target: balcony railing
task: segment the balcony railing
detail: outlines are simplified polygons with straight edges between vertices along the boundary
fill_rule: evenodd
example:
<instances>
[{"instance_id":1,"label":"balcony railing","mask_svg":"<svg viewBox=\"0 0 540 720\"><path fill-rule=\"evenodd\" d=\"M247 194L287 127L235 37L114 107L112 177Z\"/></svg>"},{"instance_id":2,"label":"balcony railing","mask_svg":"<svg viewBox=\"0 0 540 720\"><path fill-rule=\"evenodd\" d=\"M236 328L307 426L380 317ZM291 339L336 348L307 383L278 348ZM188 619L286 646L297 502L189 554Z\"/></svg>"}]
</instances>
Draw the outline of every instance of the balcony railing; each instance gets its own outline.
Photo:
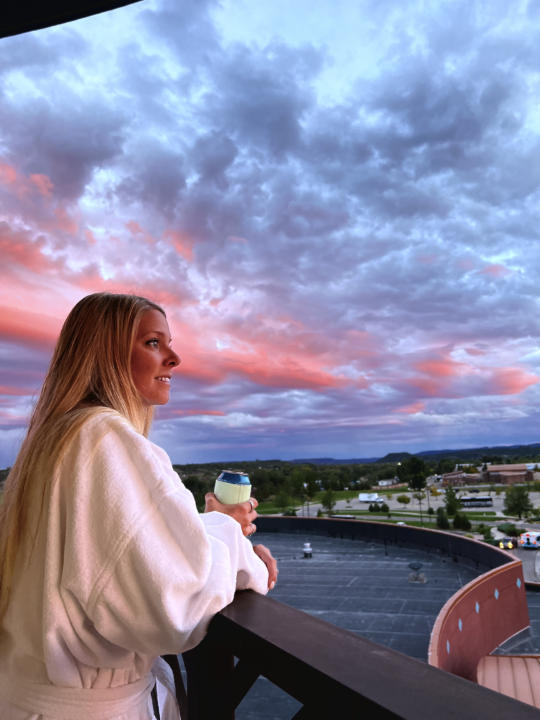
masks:
<instances>
[{"instance_id":1,"label":"balcony railing","mask_svg":"<svg viewBox=\"0 0 540 720\"><path fill-rule=\"evenodd\" d=\"M495 717L517 720L538 719L537 709L355 635L267 597L246 591L237 593L233 602L213 619L207 637L196 649L184 654L188 678L188 720L233 720L236 708L260 674L302 703L302 708L294 716L294 720L312 720L342 716L350 718L400 718L411 720L426 718L472 720L491 720Z\"/></svg>"},{"instance_id":2,"label":"balcony railing","mask_svg":"<svg viewBox=\"0 0 540 720\"><path fill-rule=\"evenodd\" d=\"M191 720L233 720L235 711L258 677L263 676L297 700L303 706L294 716L294 720L313 720L338 716L418 720L425 718L472 720L490 720L494 717L521 720L539 718L537 709L334 626L274 600L251 592L239 592L232 603L212 620L207 637L197 648L184 655L188 681L187 708L182 717ZM385 543L422 546L427 550L459 558L487 569L505 565L510 556L491 547L454 535L408 527L350 521L282 518L262 519L258 523L262 531L317 532L337 536L376 539Z\"/></svg>"}]
</instances>

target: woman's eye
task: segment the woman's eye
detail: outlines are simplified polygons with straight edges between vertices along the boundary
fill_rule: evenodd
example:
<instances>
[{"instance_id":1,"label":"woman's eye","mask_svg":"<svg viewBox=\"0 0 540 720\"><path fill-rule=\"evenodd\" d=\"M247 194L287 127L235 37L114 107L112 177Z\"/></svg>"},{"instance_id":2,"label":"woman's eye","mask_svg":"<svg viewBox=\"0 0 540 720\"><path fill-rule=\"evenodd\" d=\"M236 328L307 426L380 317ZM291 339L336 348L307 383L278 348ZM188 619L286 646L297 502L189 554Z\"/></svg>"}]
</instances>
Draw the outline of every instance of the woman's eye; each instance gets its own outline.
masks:
<instances>
[{"instance_id":1,"label":"woman's eye","mask_svg":"<svg viewBox=\"0 0 540 720\"><path fill-rule=\"evenodd\" d=\"M153 347L157 347L159 343L158 339L157 338L153 338L153 339L147 341L146 345Z\"/></svg>"}]
</instances>

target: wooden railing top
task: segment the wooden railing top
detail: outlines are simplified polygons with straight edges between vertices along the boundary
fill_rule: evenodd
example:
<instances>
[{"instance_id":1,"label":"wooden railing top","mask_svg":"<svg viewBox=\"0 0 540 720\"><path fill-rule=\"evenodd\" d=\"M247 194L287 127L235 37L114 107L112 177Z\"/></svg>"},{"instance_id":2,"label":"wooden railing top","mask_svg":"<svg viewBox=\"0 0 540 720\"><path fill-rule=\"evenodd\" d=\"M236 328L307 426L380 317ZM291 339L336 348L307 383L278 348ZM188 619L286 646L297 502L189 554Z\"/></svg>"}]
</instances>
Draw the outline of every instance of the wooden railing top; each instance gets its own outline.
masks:
<instances>
[{"instance_id":1,"label":"wooden railing top","mask_svg":"<svg viewBox=\"0 0 540 720\"><path fill-rule=\"evenodd\" d=\"M304 707L294 716L296 720L327 718L345 714L349 717L385 718L455 720L490 720L494 717L516 720L539 719L537 709L395 651L266 597L248 591L237 593L234 602L212 619L207 637L199 647L184 656L188 670L189 720L233 720L235 710L258 676L262 675L300 702ZM485 569L503 566L515 559L510 554L485 544L452 534L409 527L333 519L327 520L292 518L258 518L259 529L271 532L312 532L408 546L421 546L454 558L462 558Z\"/></svg>"},{"instance_id":2,"label":"wooden railing top","mask_svg":"<svg viewBox=\"0 0 540 720\"><path fill-rule=\"evenodd\" d=\"M370 718L388 717L416 720L420 718L490 720L494 717L510 717L517 720L538 718L538 711L534 708L375 643L285 605L271 598L245 591L237 593L234 602L217 615L211 623L208 639L210 653L213 645L227 650L257 673L263 675L303 704L306 709L305 717L318 717L316 709L352 709L367 713Z\"/></svg>"}]
</instances>

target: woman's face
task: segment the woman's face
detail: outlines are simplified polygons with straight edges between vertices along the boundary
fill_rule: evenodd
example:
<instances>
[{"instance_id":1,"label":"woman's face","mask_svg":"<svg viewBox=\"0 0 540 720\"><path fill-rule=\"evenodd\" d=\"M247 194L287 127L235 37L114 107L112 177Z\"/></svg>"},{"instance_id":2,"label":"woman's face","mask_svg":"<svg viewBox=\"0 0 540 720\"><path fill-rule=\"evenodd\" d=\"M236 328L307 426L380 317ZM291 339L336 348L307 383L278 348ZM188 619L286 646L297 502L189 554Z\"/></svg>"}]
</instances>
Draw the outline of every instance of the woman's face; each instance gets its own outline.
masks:
<instances>
[{"instance_id":1,"label":"woman's face","mask_svg":"<svg viewBox=\"0 0 540 720\"><path fill-rule=\"evenodd\" d=\"M169 400L170 384L172 369L180 364L180 359L170 346L171 341L170 332L166 318L162 313L154 309L149 309L142 315L135 340L131 356L131 371L133 380L143 402L146 406L166 404Z\"/></svg>"}]
</instances>

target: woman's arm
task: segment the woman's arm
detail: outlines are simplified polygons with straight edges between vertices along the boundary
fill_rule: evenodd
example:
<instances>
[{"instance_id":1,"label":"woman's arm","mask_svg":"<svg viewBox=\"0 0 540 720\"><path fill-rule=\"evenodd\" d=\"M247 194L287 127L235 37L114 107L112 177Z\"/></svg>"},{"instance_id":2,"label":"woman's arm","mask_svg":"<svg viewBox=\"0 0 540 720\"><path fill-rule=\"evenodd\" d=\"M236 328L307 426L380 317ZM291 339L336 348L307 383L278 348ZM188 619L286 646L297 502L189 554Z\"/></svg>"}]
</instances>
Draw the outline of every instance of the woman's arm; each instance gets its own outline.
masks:
<instances>
[{"instance_id":1,"label":"woman's arm","mask_svg":"<svg viewBox=\"0 0 540 720\"><path fill-rule=\"evenodd\" d=\"M258 501L254 498L242 503L232 504L222 504L213 493L208 492L205 496L205 512L217 511L228 515L234 519L241 525L244 536L252 536L256 530L256 526L254 522L257 516L255 509L258 505ZM273 589L277 580L278 570L276 561L267 547L261 544L253 545L253 550L266 566L268 571L268 588Z\"/></svg>"}]
</instances>

